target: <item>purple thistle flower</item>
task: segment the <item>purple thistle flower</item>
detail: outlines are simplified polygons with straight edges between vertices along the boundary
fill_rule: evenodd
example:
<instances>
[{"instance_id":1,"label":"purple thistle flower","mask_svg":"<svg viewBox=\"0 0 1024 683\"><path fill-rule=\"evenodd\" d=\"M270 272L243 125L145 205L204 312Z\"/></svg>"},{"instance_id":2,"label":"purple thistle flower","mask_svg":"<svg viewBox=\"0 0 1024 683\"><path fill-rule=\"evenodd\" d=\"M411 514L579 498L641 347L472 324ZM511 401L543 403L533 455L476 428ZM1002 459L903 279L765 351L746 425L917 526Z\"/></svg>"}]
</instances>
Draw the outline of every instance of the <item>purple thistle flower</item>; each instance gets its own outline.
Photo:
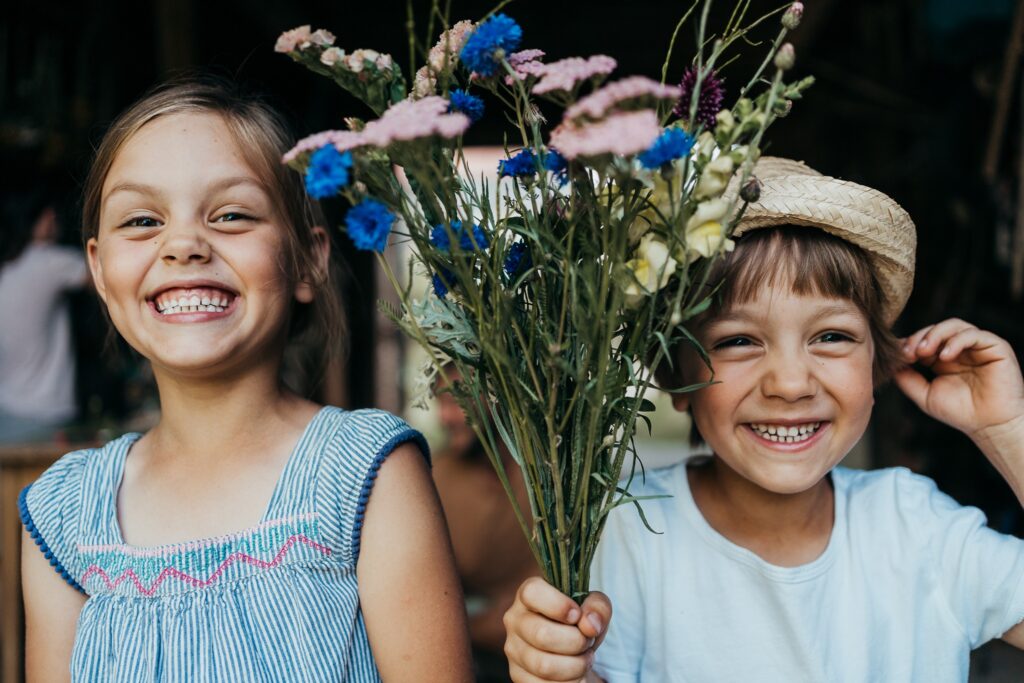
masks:
<instances>
[{"instance_id":1,"label":"purple thistle flower","mask_svg":"<svg viewBox=\"0 0 1024 683\"><path fill-rule=\"evenodd\" d=\"M484 103L482 99L461 89L456 89L449 92L449 112L459 112L469 117L470 121L475 123L483 117L484 113Z\"/></svg>"},{"instance_id":2,"label":"purple thistle flower","mask_svg":"<svg viewBox=\"0 0 1024 683\"><path fill-rule=\"evenodd\" d=\"M387 244L389 234L396 217L382 202L372 198L366 198L347 212L346 217L346 223L347 233L357 248L361 250L383 252Z\"/></svg>"},{"instance_id":3,"label":"purple thistle flower","mask_svg":"<svg viewBox=\"0 0 1024 683\"><path fill-rule=\"evenodd\" d=\"M339 152L333 145L327 144L322 147L312 154L305 175L305 184L308 194L312 197L318 199L329 197L335 194L343 187L348 184L353 160L351 151Z\"/></svg>"},{"instance_id":4,"label":"purple thistle flower","mask_svg":"<svg viewBox=\"0 0 1024 683\"><path fill-rule=\"evenodd\" d=\"M532 177L536 172L536 159L532 149L526 148L508 159L499 161L498 170L501 177Z\"/></svg>"},{"instance_id":5,"label":"purple thistle flower","mask_svg":"<svg viewBox=\"0 0 1024 683\"><path fill-rule=\"evenodd\" d=\"M459 55L462 62L469 70L486 77L493 76L498 68L501 57L511 55L520 45L522 38L522 30L515 20L500 12L480 23L466 41Z\"/></svg>"},{"instance_id":6,"label":"purple thistle flower","mask_svg":"<svg viewBox=\"0 0 1024 683\"><path fill-rule=\"evenodd\" d=\"M714 128L716 121L716 116L721 109L725 94L723 83L715 71L711 70L705 77L701 84L695 123L703 125L706 130ZM674 114L688 121L691 101L696 86L697 72L693 66L686 70L680 83L682 93L674 110Z\"/></svg>"}]
</instances>

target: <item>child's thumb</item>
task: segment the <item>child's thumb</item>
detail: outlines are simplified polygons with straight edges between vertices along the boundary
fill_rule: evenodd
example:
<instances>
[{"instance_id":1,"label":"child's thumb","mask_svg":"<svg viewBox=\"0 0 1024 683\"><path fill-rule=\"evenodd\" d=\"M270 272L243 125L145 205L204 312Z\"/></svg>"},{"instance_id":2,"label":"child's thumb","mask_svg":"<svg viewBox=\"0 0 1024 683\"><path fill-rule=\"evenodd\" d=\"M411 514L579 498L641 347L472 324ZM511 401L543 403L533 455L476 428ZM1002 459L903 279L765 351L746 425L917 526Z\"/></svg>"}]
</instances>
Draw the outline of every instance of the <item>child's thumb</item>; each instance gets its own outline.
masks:
<instances>
[{"instance_id":1,"label":"child's thumb","mask_svg":"<svg viewBox=\"0 0 1024 683\"><path fill-rule=\"evenodd\" d=\"M930 386L929 381L920 373L908 367L897 371L893 377L895 382L901 391L905 394L920 408L924 410Z\"/></svg>"},{"instance_id":2,"label":"child's thumb","mask_svg":"<svg viewBox=\"0 0 1024 683\"><path fill-rule=\"evenodd\" d=\"M577 625L580 630L586 637L595 639L595 648L603 639L612 616L612 604L605 594L598 592L591 592L581 605L583 614Z\"/></svg>"}]
</instances>

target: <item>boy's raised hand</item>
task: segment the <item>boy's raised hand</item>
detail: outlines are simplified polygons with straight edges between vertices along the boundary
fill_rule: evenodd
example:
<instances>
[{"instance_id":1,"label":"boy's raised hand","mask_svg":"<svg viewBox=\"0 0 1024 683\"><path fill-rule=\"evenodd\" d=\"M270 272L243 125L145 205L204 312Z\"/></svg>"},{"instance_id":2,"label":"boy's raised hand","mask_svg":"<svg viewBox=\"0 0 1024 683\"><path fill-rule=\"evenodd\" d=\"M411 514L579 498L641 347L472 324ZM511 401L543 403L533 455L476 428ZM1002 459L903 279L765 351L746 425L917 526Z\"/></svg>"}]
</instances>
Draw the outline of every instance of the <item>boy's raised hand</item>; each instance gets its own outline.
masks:
<instances>
[{"instance_id":1,"label":"boy's raised hand","mask_svg":"<svg viewBox=\"0 0 1024 683\"><path fill-rule=\"evenodd\" d=\"M506 632L505 652L509 662L510 674L515 683L542 683L548 681L596 682L601 680L590 671L596 649L604 639L612 611L611 603L603 593L593 592L579 605L539 577L527 579L520 587L513 604L504 617Z\"/></svg>"},{"instance_id":2,"label":"boy's raised hand","mask_svg":"<svg viewBox=\"0 0 1024 683\"><path fill-rule=\"evenodd\" d=\"M903 360L929 368L935 376L930 380L909 366L895 375L896 384L927 414L967 434L985 453L1024 502L1024 379L1013 349L1005 340L955 317L924 328L903 340Z\"/></svg>"}]
</instances>

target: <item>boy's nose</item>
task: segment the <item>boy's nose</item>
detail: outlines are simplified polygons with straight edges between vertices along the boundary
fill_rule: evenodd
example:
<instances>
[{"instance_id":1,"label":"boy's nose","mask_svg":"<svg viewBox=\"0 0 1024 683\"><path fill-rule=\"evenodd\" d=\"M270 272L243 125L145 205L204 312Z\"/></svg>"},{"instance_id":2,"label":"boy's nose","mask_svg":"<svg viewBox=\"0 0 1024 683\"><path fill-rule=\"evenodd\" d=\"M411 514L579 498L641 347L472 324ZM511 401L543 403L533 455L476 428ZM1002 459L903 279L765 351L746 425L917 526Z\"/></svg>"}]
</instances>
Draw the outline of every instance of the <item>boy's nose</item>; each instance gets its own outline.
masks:
<instances>
[{"instance_id":1,"label":"boy's nose","mask_svg":"<svg viewBox=\"0 0 1024 683\"><path fill-rule=\"evenodd\" d=\"M811 397L817 393L818 383L814 375L811 358L797 353L785 354L780 353L768 359L768 364L761 379L761 389L764 396L770 398L781 398L789 402Z\"/></svg>"},{"instance_id":2,"label":"boy's nose","mask_svg":"<svg viewBox=\"0 0 1024 683\"><path fill-rule=\"evenodd\" d=\"M209 260L211 255L211 247L205 236L201 227L190 225L166 226L163 235L163 243L161 247L161 258L166 263L203 263Z\"/></svg>"}]
</instances>

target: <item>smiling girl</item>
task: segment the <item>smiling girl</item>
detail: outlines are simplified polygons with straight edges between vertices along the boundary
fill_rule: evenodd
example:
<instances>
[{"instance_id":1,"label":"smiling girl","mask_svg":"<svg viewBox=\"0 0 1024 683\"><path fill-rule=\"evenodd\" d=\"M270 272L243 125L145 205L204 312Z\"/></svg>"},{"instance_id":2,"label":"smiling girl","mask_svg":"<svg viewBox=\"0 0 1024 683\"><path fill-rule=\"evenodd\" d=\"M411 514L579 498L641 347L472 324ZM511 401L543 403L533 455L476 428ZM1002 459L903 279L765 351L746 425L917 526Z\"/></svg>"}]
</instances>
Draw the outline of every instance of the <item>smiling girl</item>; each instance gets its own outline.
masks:
<instances>
[{"instance_id":1,"label":"smiling girl","mask_svg":"<svg viewBox=\"0 0 1024 683\"><path fill-rule=\"evenodd\" d=\"M85 190L83 230L95 285L117 330L153 367L161 402L160 422L146 434L127 434L100 448L69 453L22 493L20 510L25 529L22 564L27 626L27 673L29 681L356 681L469 680L468 642L460 592L442 514L430 479L425 441L398 418L376 409L350 412L311 403L284 388L279 375L285 346L297 334L310 334L329 348L337 343L339 310L329 275L329 242L298 177L279 162L292 143L278 116L265 104L220 81L196 80L161 87L121 114L100 145Z\"/></svg>"},{"instance_id":2,"label":"smiling girl","mask_svg":"<svg viewBox=\"0 0 1024 683\"><path fill-rule=\"evenodd\" d=\"M820 175L798 162L764 157L754 170L765 187L737 225L735 250L715 264L711 282L720 288L712 306L689 324L709 357L713 373L690 347L677 349L675 371L663 370L660 381L667 388L715 380L694 394L673 394L676 409L688 411L712 455L649 473L631 494L661 497L642 504L653 535L628 505L611 513L592 571L593 592L580 606L538 578L525 582L506 618L506 650L515 681L749 681L766 682L967 681L970 650L998 637L1024 648L1024 541L990 530L978 509L960 507L925 478L900 469L859 472L836 466L866 432L876 386L890 377L927 414L968 434L1024 501L1024 380L1012 349L1004 340L959 320L945 320L898 341L889 330L911 293L916 233L908 215L889 198L869 188ZM929 367L930 380L909 365Z\"/></svg>"}]
</instances>

